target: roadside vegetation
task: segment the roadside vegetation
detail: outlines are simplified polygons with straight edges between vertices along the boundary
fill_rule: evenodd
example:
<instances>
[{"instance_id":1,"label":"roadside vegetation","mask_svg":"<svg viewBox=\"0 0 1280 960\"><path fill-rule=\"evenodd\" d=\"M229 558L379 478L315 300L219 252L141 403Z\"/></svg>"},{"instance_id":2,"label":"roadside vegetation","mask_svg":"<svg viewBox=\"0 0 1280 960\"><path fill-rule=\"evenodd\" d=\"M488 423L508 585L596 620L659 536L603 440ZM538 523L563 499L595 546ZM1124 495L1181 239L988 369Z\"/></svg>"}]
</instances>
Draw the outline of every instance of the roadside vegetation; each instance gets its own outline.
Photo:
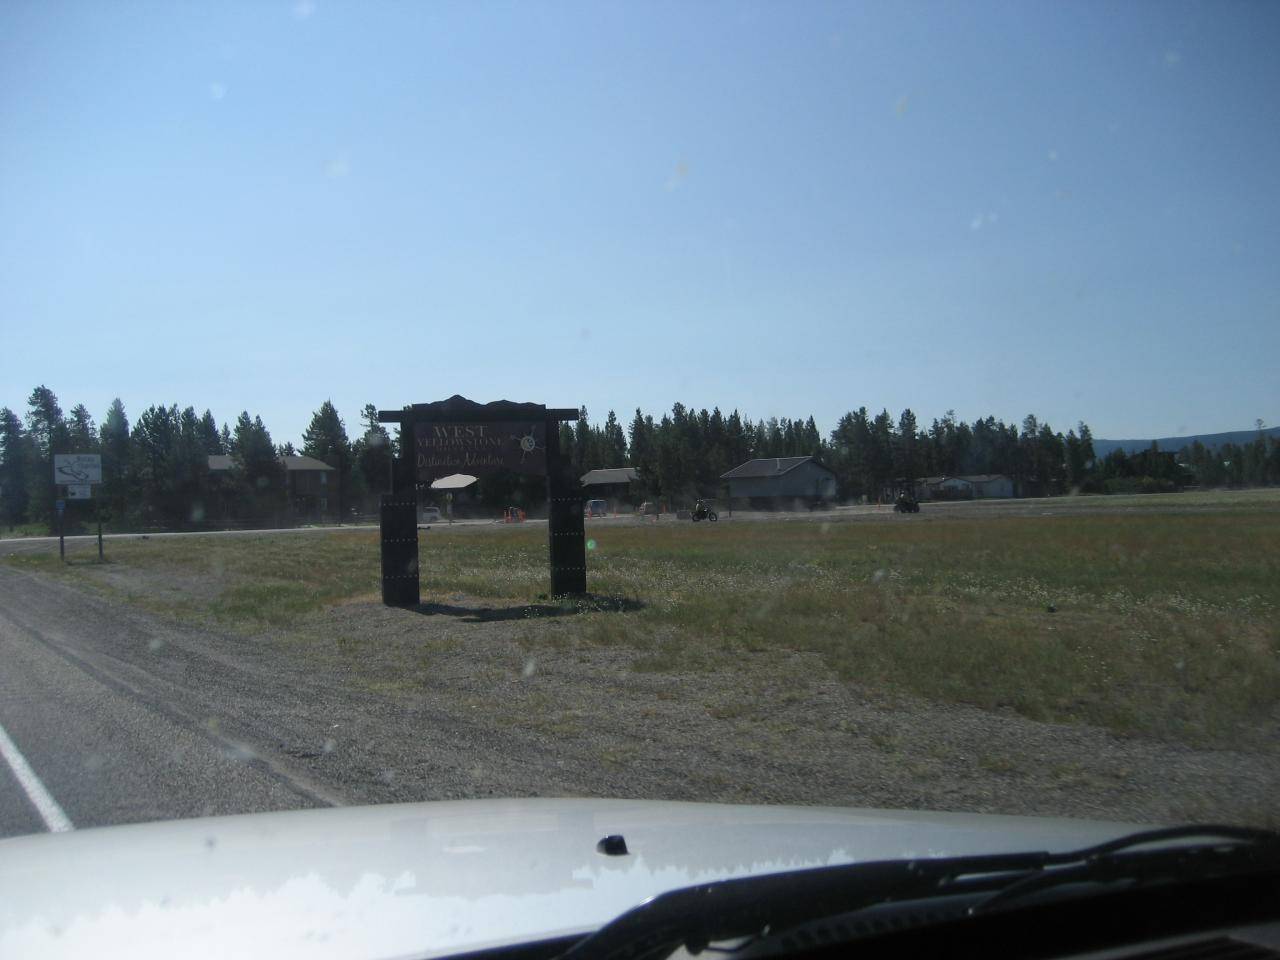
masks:
<instances>
[{"instance_id":1,"label":"roadside vegetation","mask_svg":"<svg viewBox=\"0 0 1280 960\"><path fill-rule=\"evenodd\" d=\"M656 418L637 409L627 428L612 409L601 424L580 407L577 422L560 424L560 444L576 477L598 468L633 467L638 472L627 497L632 506L650 499L677 510L699 499L727 497L723 474L753 458L814 457L835 473L838 499L846 503L891 501L907 478L994 474L1007 476L1018 496L1035 497L1070 493L1124 494L1172 492L1190 484L1205 488L1280 487L1280 437L1258 420L1253 438L1206 447L1197 440L1180 450L1095 450L1090 426L1080 421L1063 433L1029 413L1019 424L990 416L965 423L950 411L927 425L908 407L896 418L864 406L843 415L825 437L813 416L752 421L737 410L696 410L678 402ZM146 408L131 421L121 400L115 399L98 425L82 403L65 413L55 392L41 384L28 395L26 415L0 405L0 526L30 525L53 531L59 489L51 482L53 457L60 453L100 454L103 474L92 503L72 503L63 519L72 526L102 519L108 531L159 531L280 527L376 513L379 493L386 490L400 441L379 422L375 404L364 405L354 437L330 400L316 408L296 450L292 441L276 442L261 417L244 412L220 426L211 410L160 404ZM502 472L481 477L462 510L495 517L504 508L517 505L531 516L545 516L545 479ZM280 457L302 454L332 467L322 493L293 493Z\"/></svg>"},{"instance_id":2,"label":"roadside vegetation","mask_svg":"<svg viewBox=\"0 0 1280 960\"><path fill-rule=\"evenodd\" d=\"M572 603L573 617L547 598L545 528L435 528L421 537L423 603L510 609L498 630L517 620L530 653L545 645L608 646L627 653L630 670L646 673L736 672L758 680L794 651L815 654L832 674L878 697L906 695L1195 744L1273 744L1280 707L1280 494L1259 492L1249 495L1198 495L1156 511L1074 511L1052 516L975 516L844 521L724 522L717 525L607 523L588 527L591 599ZM206 618L256 636L322 639L326 610L337 604L378 603L376 534L354 532L307 536L179 538L112 543L105 567L85 560L60 567L54 555L19 555L8 562L78 577L166 615ZM343 638L357 649L377 651L379 639L374 633ZM434 620L422 616L413 625L429 642Z\"/></svg>"}]
</instances>

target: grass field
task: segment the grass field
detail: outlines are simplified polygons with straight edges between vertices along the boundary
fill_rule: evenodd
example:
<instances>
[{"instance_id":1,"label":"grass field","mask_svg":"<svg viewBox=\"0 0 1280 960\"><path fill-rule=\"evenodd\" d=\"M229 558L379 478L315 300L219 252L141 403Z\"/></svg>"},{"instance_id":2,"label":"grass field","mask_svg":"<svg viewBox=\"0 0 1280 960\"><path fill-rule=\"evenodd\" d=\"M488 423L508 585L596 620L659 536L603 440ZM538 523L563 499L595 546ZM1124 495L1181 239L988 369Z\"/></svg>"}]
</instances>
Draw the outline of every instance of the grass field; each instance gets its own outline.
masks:
<instances>
[{"instance_id":1,"label":"grass field","mask_svg":"<svg viewBox=\"0 0 1280 960\"><path fill-rule=\"evenodd\" d=\"M1003 515L914 518L888 516L874 522L725 522L718 524L604 524L588 527L590 599L575 617L555 617L557 630L538 630L547 587L546 528L431 531L421 538L423 601L526 606L524 643L613 645L635 651L630 670L684 674L725 669L760 674L790 650L817 653L831 674L881 695L905 694L1016 712L1033 719L1091 723L1121 734L1139 734L1196 744L1269 743L1280 712L1280 493L1165 498L1136 514L1098 498L1096 507L1053 516ZM88 578L169 615L207 617L246 632L290 633L304 639L325 606L377 595L377 534L352 532L307 537L194 538L113 543L107 569L84 563L60 568L63 575ZM10 563L57 571L56 555L12 557Z\"/></svg>"}]
</instances>

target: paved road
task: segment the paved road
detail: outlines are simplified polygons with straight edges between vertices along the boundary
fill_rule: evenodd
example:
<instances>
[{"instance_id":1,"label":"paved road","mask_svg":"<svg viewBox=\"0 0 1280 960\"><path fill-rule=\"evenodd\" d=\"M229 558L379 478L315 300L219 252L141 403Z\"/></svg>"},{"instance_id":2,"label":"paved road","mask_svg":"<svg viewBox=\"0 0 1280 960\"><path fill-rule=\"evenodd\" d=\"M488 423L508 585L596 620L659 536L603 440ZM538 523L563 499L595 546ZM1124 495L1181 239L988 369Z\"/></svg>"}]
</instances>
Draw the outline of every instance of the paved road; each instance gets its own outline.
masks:
<instances>
[{"instance_id":1,"label":"paved road","mask_svg":"<svg viewBox=\"0 0 1280 960\"><path fill-rule=\"evenodd\" d=\"M1164 494L1100 497L1067 496L1025 499L929 502L922 504L921 513L907 517L897 515L889 504L849 505L818 511L722 511L721 522L777 522L894 521L906 522L985 517L1043 517L1060 515L1142 513L1169 511L1218 512L1229 507L1233 499L1244 501L1256 495L1257 491L1215 492L1221 502L1202 504L1185 494ZM137 534L127 533L103 535L106 541L178 537L309 536L348 531L377 531L378 526L362 525ZM0 538L0 556L57 549L57 537ZM472 519L431 525L437 530L518 529L490 519ZM656 522L652 517L640 518L631 513L587 520L587 526ZM93 550L97 536L66 537L67 551L82 553ZM681 523L670 513L659 518L661 523ZM525 526L545 525L546 520L530 519Z\"/></svg>"},{"instance_id":2,"label":"paved road","mask_svg":"<svg viewBox=\"0 0 1280 960\"><path fill-rule=\"evenodd\" d=\"M74 827L341 803L343 798L289 767L287 755L274 756L270 740L241 721L238 697L262 698L251 657L240 664L220 662L202 653L198 630L159 639L146 621L58 583L0 565L0 837L56 827L39 809L41 789Z\"/></svg>"},{"instance_id":3,"label":"paved road","mask_svg":"<svg viewBox=\"0 0 1280 960\"><path fill-rule=\"evenodd\" d=\"M274 535L289 536L305 536L357 531L375 531L380 528L375 524L354 525L203 531L140 533L111 533L102 535L105 542L194 537L236 537ZM55 536L43 537L20 537L0 538L0 556L29 552L57 551L59 538ZM65 537L66 550L81 553L95 549L97 541L96 534ZM452 526L493 526L496 522L491 520L458 520ZM546 521L529 521L534 523Z\"/></svg>"},{"instance_id":4,"label":"paved road","mask_svg":"<svg viewBox=\"0 0 1280 960\"><path fill-rule=\"evenodd\" d=\"M351 525L347 526L310 527L271 529L165 532L144 534L132 533L107 533L103 535L104 542L189 537L227 537L260 536L265 534L304 535L345 531L378 530L378 525ZM40 551L57 550L59 538L55 536L41 537L12 537L0 539L0 555ZM81 553L96 548L97 534L65 536L66 550Z\"/></svg>"}]
</instances>

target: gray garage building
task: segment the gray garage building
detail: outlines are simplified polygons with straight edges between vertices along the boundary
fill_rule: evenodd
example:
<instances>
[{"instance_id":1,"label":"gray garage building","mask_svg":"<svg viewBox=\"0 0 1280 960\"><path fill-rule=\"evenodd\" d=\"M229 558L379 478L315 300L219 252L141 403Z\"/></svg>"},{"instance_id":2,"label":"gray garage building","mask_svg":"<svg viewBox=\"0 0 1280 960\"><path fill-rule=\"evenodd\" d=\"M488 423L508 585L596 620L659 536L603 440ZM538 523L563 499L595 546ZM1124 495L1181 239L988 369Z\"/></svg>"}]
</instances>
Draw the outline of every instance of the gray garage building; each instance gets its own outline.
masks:
<instances>
[{"instance_id":1,"label":"gray garage building","mask_svg":"<svg viewBox=\"0 0 1280 960\"><path fill-rule=\"evenodd\" d=\"M1009 498L1014 496L1014 487L1011 478L1002 474L984 474L978 475L928 477L914 481L915 492L917 500L945 500L999 498Z\"/></svg>"},{"instance_id":2,"label":"gray garage building","mask_svg":"<svg viewBox=\"0 0 1280 960\"><path fill-rule=\"evenodd\" d=\"M634 499L635 487L639 479L638 471L632 467L594 469L581 476L580 481L584 499L603 499L615 503L620 501L627 502Z\"/></svg>"},{"instance_id":3,"label":"gray garage building","mask_svg":"<svg viewBox=\"0 0 1280 960\"><path fill-rule=\"evenodd\" d=\"M835 499L837 483L835 474L812 457L799 457L755 459L747 462L722 475L721 479L728 483L730 498L780 505L788 501L812 502Z\"/></svg>"}]
</instances>

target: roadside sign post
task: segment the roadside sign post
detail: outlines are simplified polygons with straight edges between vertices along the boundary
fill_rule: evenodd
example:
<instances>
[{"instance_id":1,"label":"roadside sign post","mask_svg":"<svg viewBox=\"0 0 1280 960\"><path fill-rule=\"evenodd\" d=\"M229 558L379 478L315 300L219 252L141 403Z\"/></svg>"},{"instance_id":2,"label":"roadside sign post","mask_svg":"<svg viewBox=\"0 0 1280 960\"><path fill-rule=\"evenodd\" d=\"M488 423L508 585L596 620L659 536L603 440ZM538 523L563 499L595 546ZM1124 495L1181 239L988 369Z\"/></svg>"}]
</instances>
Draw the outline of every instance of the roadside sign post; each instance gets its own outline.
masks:
<instances>
[{"instance_id":1,"label":"roadside sign post","mask_svg":"<svg viewBox=\"0 0 1280 960\"><path fill-rule=\"evenodd\" d=\"M67 500L93 500L93 485L102 483L101 466L101 456L97 454L55 454L53 460L53 483L64 486ZM55 501L59 530L59 544L60 558L65 561L65 520L66 500L60 498ZM94 511L98 529L98 552L100 562L104 557L100 507L95 502Z\"/></svg>"},{"instance_id":2,"label":"roadside sign post","mask_svg":"<svg viewBox=\"0 0 1280 960\"><path fill-rule=\"evenodd\" d=\"M54 454L54 483L66 485L85 485L101 483L101 456L97 454Z\"/></svg>"}]
</instances>

